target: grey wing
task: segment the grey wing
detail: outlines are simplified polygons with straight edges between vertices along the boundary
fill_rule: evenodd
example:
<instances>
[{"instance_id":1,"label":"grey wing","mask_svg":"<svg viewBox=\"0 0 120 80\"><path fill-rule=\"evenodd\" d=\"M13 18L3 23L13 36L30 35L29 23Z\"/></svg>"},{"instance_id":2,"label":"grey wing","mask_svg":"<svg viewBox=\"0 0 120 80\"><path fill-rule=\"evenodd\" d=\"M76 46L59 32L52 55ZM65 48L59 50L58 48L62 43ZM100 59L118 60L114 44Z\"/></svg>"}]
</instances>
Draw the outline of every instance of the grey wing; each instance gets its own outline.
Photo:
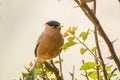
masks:
<instances>
[{"instance_id":1,"label":"grey wing","mask_svg":"<svg viewBox=\"0 0 120 80\"><path fill-rule=\"evenodd\" d=\"M39 37L37 41L36 47L34 51L35 57L37 57L37 50L38 46L40 43L41 39L43 35L43 32Z\"/></svg>"}]
</instances>

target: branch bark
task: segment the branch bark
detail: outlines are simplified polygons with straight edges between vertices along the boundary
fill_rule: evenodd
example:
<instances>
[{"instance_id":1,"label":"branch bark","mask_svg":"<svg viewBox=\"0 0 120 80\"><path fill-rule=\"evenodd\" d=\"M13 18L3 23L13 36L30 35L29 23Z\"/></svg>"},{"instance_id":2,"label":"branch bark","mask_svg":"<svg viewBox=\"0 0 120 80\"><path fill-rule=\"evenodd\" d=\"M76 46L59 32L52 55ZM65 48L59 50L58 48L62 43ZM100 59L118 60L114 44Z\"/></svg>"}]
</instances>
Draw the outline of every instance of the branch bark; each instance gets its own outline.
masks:
<instances>
[{"instance_id":1,"label":"branch bark","mask_svg":"<svg viewBox=\"0 0 120 80\"><path fill-rule=\"evenodd\" d=\"M98 55L101 61L100 65L101 64L103 68L104 79L107 80L107 73L106 68L102 55L100 47L98 41L99 43L98 39L97 28L94 24L94 29L95 41L97 49ZM94 0L94 4L93 13L95 17L96 15L96 0ZM98 74L98 78L99 80L99 76ZM98 67L99 69L99 66Z\"/></svg>"},{"instance_id":2,"label":"branch bark","mask_svg":"<svg viewBox=\"0 0 120 80\"><path fill-rule=\"evenodd\" d=\"M55 65L52 65L46 61L44 62L47 68L54 73L57 79L58 80L63 80L63 79L60 75L60 73L58 69L58 68L55 67Z\"/></svg>"},{"instance_id":3,"label":"branch bark","mask_svg":"<svg viewBox=\"0 0 120 80\"><path fill-rule=\"evenodd\" d=\"M94 25L97 29L106 43L108 47L112 57L113 57L114 60L116 64L119 71L120 73L120 62L117 56L112 43L109 39L108 37L104 31L101 25L96 17L93 13L85 2L84 0L79 0L81 1L78 0L74 0L83 11L85 14Z\"/></svg>"}]
</instances>

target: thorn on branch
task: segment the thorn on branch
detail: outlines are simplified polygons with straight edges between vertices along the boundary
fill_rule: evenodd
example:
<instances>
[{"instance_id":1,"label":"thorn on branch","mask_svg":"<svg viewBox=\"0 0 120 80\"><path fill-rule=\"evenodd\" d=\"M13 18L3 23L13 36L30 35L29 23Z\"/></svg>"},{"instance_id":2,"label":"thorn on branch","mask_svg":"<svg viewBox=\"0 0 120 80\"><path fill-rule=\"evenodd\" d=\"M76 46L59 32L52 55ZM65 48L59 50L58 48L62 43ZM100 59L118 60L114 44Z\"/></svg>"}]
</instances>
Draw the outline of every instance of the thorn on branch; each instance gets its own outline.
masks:
<instances>
[{"instance_id":1,"label":"thorn on branch","mask_svg":"<svg viewBox=\"0 0 120 80\"><path fill-rule=\"evenodd\" d=\"M116 39L110 43L112 43L112 44L118 40Z\"/></svg>"},{"instance_id":2,"label":"thorn on branch","mask_svg":"<svg viewBox=\"0 0 120 80\"><path fill-rule=\"evenodd\" d=\"M107 57L105 58L111 60L114 58L111 56Z\"/></svg>"},{"instance_id":3,"label":"thorn on branch","mask_svg":"<svg viewBox=\"0 0 120 80\"><path fill-rule=\"evenodd\" d=\"M78 8L80 6L76 6L73 8Z\"/></svg>"},{"instance_id":4,"label":"thorn on branch","mask_svg":"<svg viewBox=\"0 0 120 80\"><path fill-rule=\"evenodd\" d=\"M116 68L114 69L113 70L111 73L112 74L118 69Z\"/></svg>"}]
</instances>

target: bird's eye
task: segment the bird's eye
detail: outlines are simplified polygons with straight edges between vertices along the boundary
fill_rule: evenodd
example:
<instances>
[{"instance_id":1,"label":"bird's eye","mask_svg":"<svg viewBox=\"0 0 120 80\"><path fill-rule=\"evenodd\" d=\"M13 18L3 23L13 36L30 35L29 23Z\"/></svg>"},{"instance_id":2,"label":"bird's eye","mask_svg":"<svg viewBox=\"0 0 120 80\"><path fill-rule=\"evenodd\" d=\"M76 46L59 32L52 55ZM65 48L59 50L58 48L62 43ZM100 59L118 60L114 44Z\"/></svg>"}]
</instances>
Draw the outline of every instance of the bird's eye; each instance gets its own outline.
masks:
<instances>
[{"instance_id":1,"label":"bird's eye","mask_svg":"<svg viewBox=\"0 0 120 80\"><path fill-rule=\"evenodd\" d=\"M60 26L53 26L54 29L58 28Z\"/></svg>"}]
</instances>

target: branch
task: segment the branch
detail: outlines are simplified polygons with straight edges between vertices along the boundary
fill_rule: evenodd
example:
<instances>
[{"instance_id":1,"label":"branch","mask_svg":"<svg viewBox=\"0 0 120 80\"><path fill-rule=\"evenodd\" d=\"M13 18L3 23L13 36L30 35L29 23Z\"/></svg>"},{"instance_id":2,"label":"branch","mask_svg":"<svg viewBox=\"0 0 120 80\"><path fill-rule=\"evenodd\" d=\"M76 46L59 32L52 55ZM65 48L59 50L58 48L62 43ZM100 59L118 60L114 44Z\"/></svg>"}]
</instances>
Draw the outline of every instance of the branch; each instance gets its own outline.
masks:
<instances>
[{"instance_id":1,"label":"branch","mask_svg":"<svg viewBox=\"0 0 120 80\"><path fill-rule=\"evenodd\" d=\"M101 64L103 68L103 71L105 80L107 80L107 71L106 70L104 61L102 57L101 52L98 41L97 30L95 26L95 31L94 36L95 34L95 40L98 53L99 57L100 61L101 59Z\"/></svg>"},{"instance_id":2,"label":"branch","mask_svg":"<svg viewBox=\"0 0 120 80\"><path fill-rule=\"evenodd\" d=\"M100 48L98 41L99 42L98 40L97 29L96 25L94 25L94 29L95 41L98 53L99 59L100 57L101 63L100 64L102 65L103 69L104 79L107 80L107 72L105 66L104 60L103 60ZM94 0L94 9L93 10L95 16L96 14L96 0ZM98 80L99 80L99 74L98 76ZM97 68L99 68L98 66ZM98 72L98 71L97 70L97 72Z\"/></svg>"},{"instance_id":3,"label":"branch","mask_svg":"<svg viewBox=\"0 0 120 80\"><path fill-rule=\"evenodd\" d=\"M69 72L70 76L71 74L72 80L74 80L75 68L75 66L73 66L73 72L71 72L73 73Z\"/></svg>"},{"instance_id":4,"label":"branch","mask_svg":"<svg viewBox=\"0 0 120 80\"><path fill-rule=\"evenodd\" d=\"M65 80L63 78L62 67L62 62L60 61L59 65L60 63L60 75L62 79L63 80ZM59 60L61 60L61 56L59 54Z\"/></svg>"},{"instance_id":5,"label":"branch","mask_svg":"<svg viewBox=\"0 0 120 80\"><path fill-rule=\"evenodd\" d=\"M99 70L99 66L97 66L96 66L97 78L99 80L100 80L99 74L100 74ZM95 56L94 58L97 65L98 65L98 61ZM95 52L96 57L97 56L97 53Z\"/></svg>"},{"instance_id":6,"label":"branch","mask_svg":"<svg viewBox=\"0 0 120 80\"><path fill-rule=\"evenodd\" d=\"M120 62L117 56L112 43L109 39L105 32L104 31L101 25L96 17L93 13L88 6L84 1L85 0L81 0L81 2L78 0L74 0L83 11L85 14L94 25L97 29L106 43L108 47L112 57L113 57L114 60L116 64L119 71L120 73Z\"/></svg>"},{"instance_id":7,"label":"branch","mask_svg":"<svg viewBox=\"0 0 120 80\"><path fill-rule=\"evenodd\" d=\"M99 61L101 64L101 62L97 57L89 48L86 44L81 41L80 40L80 39L75 36L74 36L86 49Z\"/></svg>"},{"instance_id":8,"label":"branch","mask_svg":"<svg viewBox=\"0 0 120 80\"><path fill-rule=\"evenodd\" d=\"M54 66L49 63L46 61L44 62L47 68L54 73L57 79L58 80L63 80L61 76L60 77L58 68L55 67L55 64Z\"/></svg>"}]
</instances>

